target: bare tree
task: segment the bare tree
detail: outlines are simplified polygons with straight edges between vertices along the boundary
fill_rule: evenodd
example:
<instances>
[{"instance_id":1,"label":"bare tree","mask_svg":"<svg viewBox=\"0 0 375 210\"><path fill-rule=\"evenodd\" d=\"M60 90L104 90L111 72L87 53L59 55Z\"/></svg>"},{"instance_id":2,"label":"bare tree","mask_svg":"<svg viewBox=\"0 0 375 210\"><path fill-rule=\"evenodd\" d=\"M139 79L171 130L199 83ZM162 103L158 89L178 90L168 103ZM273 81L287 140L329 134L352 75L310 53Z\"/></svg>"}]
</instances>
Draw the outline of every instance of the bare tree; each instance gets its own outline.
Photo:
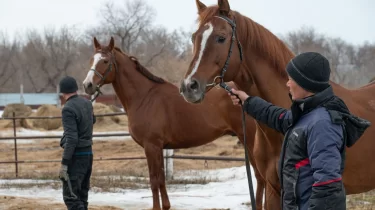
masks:
<instances>
[{"instance_id":1,"label":"bare tree","mask_svg":"<svg viewBox=\"0 0 375 210\"><path fill-rule=\"evenodd\" d=\"M347 79L348 72L352 70L352 66L346 53L347 45L342 39L338 38L332 38L327 40L328 44L325 54L330 62L331 72L331 80L332 80L338 83L345 83Z\"/></svg>"},{"instance_id":2,"label":"bare tree","mask_svg":"<svg viewBox=\"0 0 375 210\"><path fill-rule=\"evenodd\" d=\"M152 7L148 6L144 0L134 0L132 1L124 1L124 6L118 6L113 4L113 2L108 2L104 4L104 7L101 11L101 15L103 19L101 21L101 26L110 34L115 35L119 42L122 49L129 53L132 53L132 48L136 43L139 39L141 32L147 28L149 28L151 25L156 13Z\"/></svg>"},{"instance_id":3,"label":"bare tree","mask_svg":"<svg viewBox=\"0 0 375 210\"><path fill-rule=\"evenodd\" d=\"M23 49L22 56L23 70L25 77L27 77L30 85L33 92L54 92L56 91L58 79L62 76L70 74L69 71L72 67L79 54L77 46L79 42L79 36L74 33L74 27L63 27L58 30L51 29L45 30L43 36L34 30L27 32L26 43Z\"/></svg>"},{"instance_id":4,"label":"bare tree","mask_svg":"<svg viewBox=\"0 0 375 210\"><path fill-rule=\"evenodd\" d=\"M286 43L292 51L293 53L298 54L308 51L314 51L318 52L323 53L326 51L326 39L323 35L316 32L314 28L305 26L298 29L300 30L290 32L286 34L286 36L281 38L286 42Z\"/></svg>"},{"instance_id":5,"label":"bare tree","mask_svg":"<svg viewBox=\"0 0 375 210\"><path fill-rule=\"evenodd\" d=\"M348 86L356 86L361 83L364 73L358 74L360 72L364 72L363 65L364 62L363 57L369 57L359 55L359 53L368 55L367 50L358 50L353 46L347 43L340 38L332 38L316 32L315 29L308 27L303 27L299 30L294 32L289 32L283 39L294 53L297 54L308 51L313 51L318 52L326 56L330 63L331 71L331 80L337 83Z\"/></svg>"},{"instance_id":6,"label":"bare tree","mask_svg":"<svg viewBox=\"0 0 375 210\"><path fill-rule=\"evenodd\" d=\"M12 80L16 75L18 69L15 65L16 60L15 60L18 53L19 44L17 41L9 42L9 38L4 32L0 32L0 61L1 59L0 66L0 85L1 89L9 89L8 85L10 85L11 86L15 84L11 82Z\"/></svg>"},{"instance_id":7,"label":"bare tree","mask_svg":"<svg viewBox=\"0 0 375 210\"><path fill-rule=\"evenodd\" d=\"M24 66L22 67L23 74L26 79L24 80L25 86L29 88L33 92L39 93L42 92L48 88L48 83L49 77L44 73L48 71L48 56L45 48L45 43L43 39L39 33L35 30L30 30L26 32L25 45L22 50L22 52L20 56L21 60L20 65Z\"/></svg>"},{"instance_id":8,"label":"bare tree","mask_svg":"<svg viewBox=\"0 0 375 210\"><path fill-rule=\"evenodd\" d=\"M168 33L165 28L152 28L154 29L149 29L146 33L142 34L142 43L137 46L136 51L138 55L142 55L140 57L143 64L151 70L157 75L161 76L173 83L177 83L180 77L181 78L186 66L188 65L189 53L191 53L191 44L189 43L189 39L184 32L180 30L176 30L171 33Z\"/></svg>"}]
</instances>

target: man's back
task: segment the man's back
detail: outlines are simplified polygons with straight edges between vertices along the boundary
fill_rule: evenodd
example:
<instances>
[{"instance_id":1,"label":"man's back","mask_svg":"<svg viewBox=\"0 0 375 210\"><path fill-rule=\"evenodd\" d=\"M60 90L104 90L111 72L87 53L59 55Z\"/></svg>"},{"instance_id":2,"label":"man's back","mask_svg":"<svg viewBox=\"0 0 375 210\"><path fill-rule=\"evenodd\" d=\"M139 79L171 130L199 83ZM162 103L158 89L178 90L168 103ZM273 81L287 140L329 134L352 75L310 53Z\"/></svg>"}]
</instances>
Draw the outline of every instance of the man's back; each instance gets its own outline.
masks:
<instances>
[{"instance_id":1,"label":"man's back","mask_svg":"<svg viewBox=\"0 0 375 210\"><path fill-rule=\"evenodd\" d=\"M62 121L64 129L64 134L61 140L60 144L64 149L63 161L71 159L72 155L78 152L86 152L91 151L93 129L93 125L95 122L95 118L93 115L93 108L91 102L84 98L77 95L72 95L66 102L62 111ZM67 164L71 161L67 161L65 163Z\"/></svg>"},{"instance_id":2,"label":"man's back","mask_svg":"<svg viewBox=\"0 0 375 210\"><path fill-rule=\"evenodd\" d=\"M67 112L73 112L75 115L77 124L75 125L77 126L78 142L77 147L86 147L92 145L93 124L95 120L93 116L93 108L91 102L84 98L77 95L74 95L68 99L62 111L63 114ZM70 123L63 120L63 124L65 122L67 127L71 127ZM64 131L64 134L70 130L70 129L66 131Z\"/></svg>"}]
</instances>

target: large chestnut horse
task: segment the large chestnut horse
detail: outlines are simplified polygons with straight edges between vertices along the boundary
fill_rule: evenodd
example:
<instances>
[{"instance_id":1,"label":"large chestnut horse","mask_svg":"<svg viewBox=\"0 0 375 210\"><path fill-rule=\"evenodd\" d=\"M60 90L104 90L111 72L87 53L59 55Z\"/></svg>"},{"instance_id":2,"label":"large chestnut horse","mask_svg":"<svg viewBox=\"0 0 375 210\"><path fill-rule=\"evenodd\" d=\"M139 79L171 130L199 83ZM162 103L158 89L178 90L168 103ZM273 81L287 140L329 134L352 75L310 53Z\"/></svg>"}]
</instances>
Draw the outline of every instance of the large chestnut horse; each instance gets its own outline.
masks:
<instances>
[{"instance_id":1,"label":"large chestnut horse","mask_svg":"<svg viewBox=\"0 0 375 210\"><path fill-rule=\"evenodd\" d=\"M286 108L290 108L291 102L288 96L288 90L286 86L287 76L285 69L286 65L294 55L281 40L264 27L238 12L231 10L228 0L218 0L218 4L208 7L200 1L196 0L199 20L199 27L192 37L194 48L194 54L191 63L181 84L181 91L186 100L192 103L201 103L203 96L212 88L210 84L222 81L233 81L243 90L249 94L258 96L276 105ZM354 146L348 148L346 155L346 166L343 176L343 180L347 194L353 194L365 192L375 188L375 161L371 161L375 153L375 126L370 126ZM277 163L281 146L282 136L277 134L271 129L262 124L258 124L257 129L264 131L262 139L268 142L267 146L259 149L254 155L257 167L266 181L266 201L267 209L280 209L280 187L277 175ZM334 93L343 99L352 113L371 122L375 122L375 84L370 84L358 89L349 90L331 81ZM257 155L263 157L268 154L266 159L259 161ZM257 91L252 90L255 85Z\"/></svg>"},{"instance_id":2,"label":"large chestnut horse","mask_svg":"<svg viewBox=\"0 0 375 210\"><path fill-rule=\"evenodd\" d=\"M83 83L86 93L91 95L95 93L98 86L111 83L124 108L127 112L129 132L134 140L144 149L148 165L153 201L153 210L160 210L159 191L161 196L163 210L170 209L170 204L166 189L162 148L168 149L187 148L199 146L211 142L224 135L236 135L243 144L243 134L241 116L241 108L233 106L225 91L221 89L213 90L206 98L202 104L194 105L187 103L181 96L176 86L154 75L141 65L135 57L127 55L114 45L114 40L112 36L109 45L103 46L94 38L95 51L90 63L90 69ZM247 147L249 151L250 161L253 167L256 178L260 196L262 196L263 183L256 168L252 155L255 131L255 122L253 118L246 117L246 136L248 136Z\"/></svg>"}]
</instances>

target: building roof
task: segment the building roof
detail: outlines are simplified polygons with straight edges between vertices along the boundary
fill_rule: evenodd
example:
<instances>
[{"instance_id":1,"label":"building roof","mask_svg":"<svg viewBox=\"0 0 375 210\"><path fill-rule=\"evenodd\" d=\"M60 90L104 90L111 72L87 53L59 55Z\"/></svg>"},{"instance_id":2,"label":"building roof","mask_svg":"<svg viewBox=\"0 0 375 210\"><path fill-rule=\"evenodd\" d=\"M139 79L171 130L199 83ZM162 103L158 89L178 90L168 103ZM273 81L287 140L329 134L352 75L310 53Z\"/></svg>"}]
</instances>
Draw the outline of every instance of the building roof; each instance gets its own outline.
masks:
<instances>
[{"instance_id":1,"label":"building roof","mask_svg":"<svg viewBox=\"0 0 375 210\"><path fill-rule=\"evenodd\" d=\"M32 105L51 104L58 104L60 101L59 95L55 93L24 93L23 96L24 104L27 105ZM7 104L18 103L22 103L21 97L21 93L0 93L0 106L6 106Z\"/></svg>"}]
</instances>

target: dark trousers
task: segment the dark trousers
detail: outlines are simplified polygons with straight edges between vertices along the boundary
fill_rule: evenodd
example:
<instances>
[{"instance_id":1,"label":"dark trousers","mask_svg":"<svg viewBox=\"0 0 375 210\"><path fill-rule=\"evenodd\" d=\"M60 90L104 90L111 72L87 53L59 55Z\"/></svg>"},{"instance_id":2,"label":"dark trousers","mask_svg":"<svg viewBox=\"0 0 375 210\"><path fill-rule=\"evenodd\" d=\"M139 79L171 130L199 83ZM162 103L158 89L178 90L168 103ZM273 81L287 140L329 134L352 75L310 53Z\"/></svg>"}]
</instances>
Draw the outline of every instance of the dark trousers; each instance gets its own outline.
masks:
<instances>
[{"instance_id":1,"label":"dark trousers","mask_svg":"<svg viewBox=\"0 0 375 210\"><path fill-rule=\"evenodd\" d=\"M68 210L88 210L88 193L90 186L90 179L92 171L93 155L83 155L81 156L73 156L72 163L68 167L68 173L72 188L73 193L78 197L76 199L71 197L70 191L68 185L66 181L63 182L63 196L64 202Z\"/></svg>"}]
</instances>

